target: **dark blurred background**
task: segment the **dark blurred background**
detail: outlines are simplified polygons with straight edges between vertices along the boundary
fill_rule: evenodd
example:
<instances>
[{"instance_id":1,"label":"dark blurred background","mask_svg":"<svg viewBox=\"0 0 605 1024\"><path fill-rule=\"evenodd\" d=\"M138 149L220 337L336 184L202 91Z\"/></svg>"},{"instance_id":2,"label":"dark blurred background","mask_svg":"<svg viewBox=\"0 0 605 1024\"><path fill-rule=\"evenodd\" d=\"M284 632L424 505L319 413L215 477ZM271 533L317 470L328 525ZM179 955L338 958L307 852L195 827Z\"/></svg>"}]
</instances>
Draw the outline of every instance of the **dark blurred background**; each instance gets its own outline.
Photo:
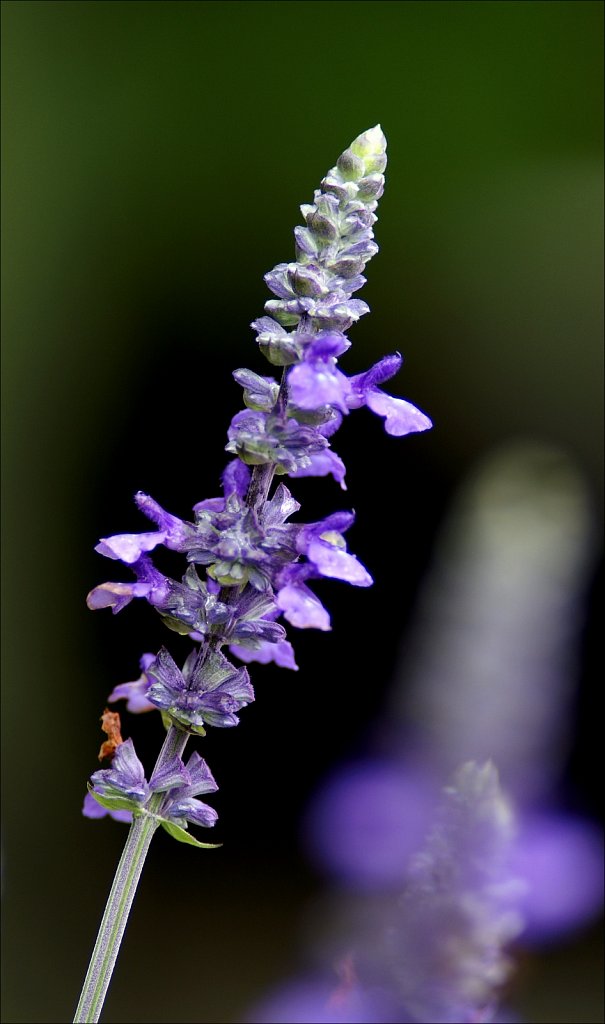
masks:
<instances>
[{"instance_id":1,"label":"dark blurred background","mask_svg":"<svg viewBox=\"0 0 605 1024\"><path fill-rule=\"evenodd\" d=\"M185 519L195 501L218 494L227 424L242 402L230 372L239 365L267 373L248 326L269 297L261 276L293 255L292 230L324 173L355 135L380 121L388 139L387 187L375 233L382 251L370 265L363 295L373 312L354 327L343 370L358 373L387 351L402 350L407 363L391 388L433 416L434 431L401 440L385 437L380 420L363 411L348 419L333 445L348 465L347 493L325 478L293 485L307 521L340 507L357 510L349 543L377 580L369 591L329 582L317 589L332 613L333 633L291 633L301 671L252 666L257 702L243 712L239 729L210 733L202 749L218 781L219 851L193 851L160 834L154 843L103 1019L108 1022L231 1022L298 961L303 915L324 884L301 851L298 820L327 770L362 749L387 691L441 522L456 488L478 459L506 440L525 436L558 445L582 474L597 523L602 515L602 4L594 2L52 2L3 3L3 150L4 798L3 802L4 1020L10 1024L69 1021L124 836L123 825L82 819L80 804L102 739L98 719L113 685L137 677L139 655L168 641L174 654L188 650L140 601L117 616L86 611L85 594L100 581L128 576L92 551L99 537L147 528L131 499L139 488ZM590 930L532 958L519 981L518 1006L533 1021L597 1021L596 933ZM596 723L600 578L595 561L583 601L580 681L565 781L569 798L582 813L599 818L597 771L602 739ZM159 716L124 717L124 730L150 768L163 736ZM565 1010L565 978L578 998Z\"/></svg>"}]
</instances>

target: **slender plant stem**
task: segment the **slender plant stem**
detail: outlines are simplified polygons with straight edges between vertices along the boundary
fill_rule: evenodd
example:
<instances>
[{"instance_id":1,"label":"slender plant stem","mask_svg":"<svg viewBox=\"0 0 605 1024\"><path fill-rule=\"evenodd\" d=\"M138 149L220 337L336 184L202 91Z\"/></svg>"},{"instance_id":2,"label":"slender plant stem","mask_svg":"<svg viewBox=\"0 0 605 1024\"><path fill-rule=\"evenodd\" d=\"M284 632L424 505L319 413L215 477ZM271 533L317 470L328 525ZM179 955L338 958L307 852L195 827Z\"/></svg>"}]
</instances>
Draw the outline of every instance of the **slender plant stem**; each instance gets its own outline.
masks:
<instances>
[{"instance_id":1,"label":"slender plant stem","mask_svg":"<svg viewBox=\"0 0 605 1024\"><path fill-rule=\"evenodd\" d=\"M161 821L152 813L157 810L164 794L155 794L149 803L149 811L134 818L112 885L74 1019L74 1024L96 1024L99 1019L115 965L137 887L152 838ZM165 759L182 754L189 735L172 726L168 731L156 765L156 769Z\"/></svg>"},{"instance_id":2,"label":"slender plant stem","mask_svg":"<svg viewBox=\"0 0 605 1024\"><path fill-rule=\"evenodd\" d=\"M118 954L137 886L152 837L160 822L145 813L133 821L116 873L104 913L77 1009L74 1018L74 1024L95 1024L99 1019Z\"/></svg>"}]
</instances>

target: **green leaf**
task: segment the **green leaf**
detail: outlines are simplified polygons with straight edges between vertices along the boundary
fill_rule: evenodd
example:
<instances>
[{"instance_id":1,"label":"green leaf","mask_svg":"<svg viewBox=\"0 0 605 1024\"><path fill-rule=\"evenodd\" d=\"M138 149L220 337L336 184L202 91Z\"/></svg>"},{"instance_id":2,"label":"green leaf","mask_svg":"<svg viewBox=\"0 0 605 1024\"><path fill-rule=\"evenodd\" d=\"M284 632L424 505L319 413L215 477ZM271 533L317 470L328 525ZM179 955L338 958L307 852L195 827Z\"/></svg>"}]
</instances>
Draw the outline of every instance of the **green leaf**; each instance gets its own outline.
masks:
<instances>
[{"instance_id":1,"label":"green leaf","mask_svg":"<svg viewBox=\"0 0 605 1024\"><path fill-rule=\"evenodd\" d=\"M110 810L127 810L135 812L140 809L139 805L134 801L124 797L102 796L98 794L90 784L88 784L88 791L100 805Z\"/></svg>"},{"instance_id":2,"label":"green leaf","mask_svg":"<svg viewBox=\"0 0 605 1024\"><path fill-rule=\"evenodd\" d=\"M200 842L188 832L184 829L164 819L161 823L163 828L174 838L178 841L201 848L219 848L223 844L209 844Z\"/></svg>"}]
</instances>

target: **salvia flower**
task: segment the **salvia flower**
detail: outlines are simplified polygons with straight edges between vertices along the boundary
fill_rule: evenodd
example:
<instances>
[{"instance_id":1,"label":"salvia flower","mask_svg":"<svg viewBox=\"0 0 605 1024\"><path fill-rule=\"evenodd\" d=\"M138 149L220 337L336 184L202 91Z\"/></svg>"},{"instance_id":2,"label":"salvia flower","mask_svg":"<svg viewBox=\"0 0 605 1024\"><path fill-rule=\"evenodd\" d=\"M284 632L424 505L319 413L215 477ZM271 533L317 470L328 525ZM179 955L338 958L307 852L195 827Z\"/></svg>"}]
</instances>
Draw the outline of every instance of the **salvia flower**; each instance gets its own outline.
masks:
<instances>
[{"instance_id":1,"label":"salvia flower","mask_svg":"<svg viewBox=\"0 0 605 1024\"><path fill-rule=\"evenodd\" d=\"M151 793L145 777L144 767L136 755L132 740L128 739L119 745L116 750L110 768L97 771L90 777L96 793L106 797L124 798L137 804L144 804Z\"/></svg>"},{"instance_id":2,"label":"salvia flower","mask_svg":"<svg viewBox=\"0 0 605 1024\"><path fill-rule=\"evenodd\" d=\"M187 659L181 672L166 648L162 648L149 672L152 682L147 694L148 700L178 722L193 732L204 734L204 725L226 727L238 724L237 711L254 700L254 694L246 668L237 669L218 651L212 652L204 659L200 658L198 651L193 651Z\"/></svg>"},{"instance_id":3,"label":"salvia flower","mask_svg":"<svg viewBox=\"0 0 605 1024\"><path fill-rule=\"evenodd\" d=\"M400 356L388 357L364 373L349 378L338 368L338 359L349 351L348 328L369 310L367 304L353 295L363 286L365 265L377 251L372 231L383 186L387 144L379 125L356 138L323 180L311 203L300 207L305 223L295 229L295 259L275 266L264 278L274 297L265 304L265 314L253 323L261 353L282 372L280 380L240 366L233 375L243 390L244 407L230 421L225 449L232 457L222 475L223 496L197 500L190 521L170 513L143 491L134 496L140 511L155 525L153 530L104 537L96 547L98 552L130 569L135 581L108 581L92 589L87 598L89 608L122 611L134 598L144 598L168 626L195 645L180 667L166 648L141 658L141 678L114 688L111 700L126 699L129 710L159 709L168 734L149 783L130 739L119 746L111 767L94 773L90 795L109 812L129 812L134 820L127 844L134 857L143 858L154 828L160 825L181 842L204 846L186 832L189 823L212 826L217 815L196 797L217 787L204 761L195 753L185 766L180 758L190 735L203 736L208 726L223 728L238 725L240 710L255 699L247 668L230 663L222 648L244 661L271 662L296 670L294 652L279 617L295 627L330 630L330 616L307 583L327 577L365 588L373 582L367 569L347 549L343 535L354 519L346 510L309 524L292 520L300 506L283 482L273 489L274 476L332 476L344 490L345 465L331 447L331 439L350 410L366 406L386 419L386 431L398 435L429 428L429 418L408 403L384 394L378 385L399 370ZM113 961L106 953L118 932L105 933L104 919L77 1021L89 1021L98 1010L100 977L106 986ZM153 562L160 547L184 556L181 579L168 578ZM121 866L117 878L125 886L137 883Z\"/></svg>"}]
</instances>

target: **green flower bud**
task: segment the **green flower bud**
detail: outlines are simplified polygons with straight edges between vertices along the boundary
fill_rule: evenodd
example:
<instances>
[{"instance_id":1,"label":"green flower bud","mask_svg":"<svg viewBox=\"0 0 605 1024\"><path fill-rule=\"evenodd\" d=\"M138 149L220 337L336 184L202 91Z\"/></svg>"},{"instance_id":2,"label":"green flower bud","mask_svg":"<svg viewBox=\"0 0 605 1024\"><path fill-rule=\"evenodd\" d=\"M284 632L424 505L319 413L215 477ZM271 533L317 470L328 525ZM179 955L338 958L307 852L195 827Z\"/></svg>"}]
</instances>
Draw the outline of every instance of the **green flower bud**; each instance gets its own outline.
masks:
<instances>
[{"instance_id":1,"label":"green flower bud","mask_svg":"<svg viewBox=\"0 0 605 1024\"><path fill-rule=\"evenodd\" d=\"M342 153L337 162L337 168L342 177L345 181L357 181L362 177L365 172L365 164L363 159L355 155L350 147Z\"/></svg>"},{"instance_id":2,"label":"green flower bud","mask_svg":"<svg viewBox=\"0 0 605 1024\"><path fill-rule=\"evenodd\" d=\"M376 165L381 163L386 153L386 139L379 124L359 135L351 144L350 149L353 154L364 161L365 169L365 173L371 172L384 169L385 164L380 168Z\"/></svg>"}]
</instances>

